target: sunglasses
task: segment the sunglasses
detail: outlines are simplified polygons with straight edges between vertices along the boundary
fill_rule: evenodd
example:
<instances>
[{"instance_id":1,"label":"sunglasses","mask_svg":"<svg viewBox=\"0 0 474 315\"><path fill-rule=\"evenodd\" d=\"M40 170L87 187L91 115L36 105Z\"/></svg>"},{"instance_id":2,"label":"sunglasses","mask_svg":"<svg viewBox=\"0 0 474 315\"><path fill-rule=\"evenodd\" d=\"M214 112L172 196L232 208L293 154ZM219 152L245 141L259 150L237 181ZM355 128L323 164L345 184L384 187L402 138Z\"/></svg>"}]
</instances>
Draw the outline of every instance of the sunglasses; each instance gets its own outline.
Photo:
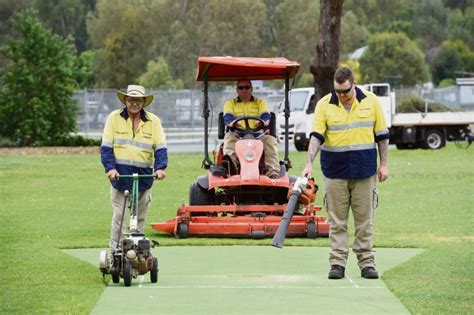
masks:
<instances>
[{"instance_id":1,"label":"sunglasses","mask_svg":"<svg viewBox=\"0 0 474 315\"><path fill-rule=\"evenodd\" d=\"M353 86L351 83L351 86L349 88L345 89L335 89L335 92L338 94L346 94L350 92Z\"/></svg>"},{"instance_id":2,"label":"sunglasses","mask_svg":"<svg viewBox=\"0 0 474 315\"><path fill-rule=\"evenodd\" d=\"M144 103L145 101L145 99L140 97L138 98L131 97L127 97L125 100L132 104L139 104L139 105Z\"/></svg>"},{"instance_id":3,"label":"sunglasses","mask_svg":"<svg viewBox=\"0 0 474 315\"><path fill-rule=\"evenodd\" d=\"M238 86L239 91L240 90L245 90L243 89L247 90L251 89L251 86L247 85L248 86Z\"/></svg>"}]
</instances>

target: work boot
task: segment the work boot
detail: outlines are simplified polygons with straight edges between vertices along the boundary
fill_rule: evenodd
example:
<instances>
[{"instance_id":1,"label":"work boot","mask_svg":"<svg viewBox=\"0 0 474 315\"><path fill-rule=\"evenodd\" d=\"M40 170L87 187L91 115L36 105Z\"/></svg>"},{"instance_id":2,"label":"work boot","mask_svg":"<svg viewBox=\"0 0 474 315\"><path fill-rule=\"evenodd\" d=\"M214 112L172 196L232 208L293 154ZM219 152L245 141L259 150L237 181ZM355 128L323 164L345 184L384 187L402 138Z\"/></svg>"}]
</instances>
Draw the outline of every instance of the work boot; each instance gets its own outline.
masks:
<instances>
[{"instance_id":1,"label":"work boot","mask_svg":"<svg viewBox=\"0 0 474 315\"><path fill-rule=\"evenodd\" d=\"M378 273L374 267L368 266L370 267L366 267L361 270L361 275L363 278L370 279L378 279L379 277Z\"/></svg>"},{"instance_id":2,"label":"work boot","mask_svg":"<svg viewBox=\"0 0 474 315\"><path fill-rule=\"evenodd\" d=\"M275 173L270 173L266 176L272 179L278 179L280 178L279 174Z\"/></svg>"},{"instance_id":3,"label":"work boot","mask_svg":"<svg viewBox=\"0 0 474 315\"><path fill-rule=\"evenodd\" d=\"M331 267L330 271L328 275L328 279L340 279L344 278L345 274L345 267L344 267L337 265L331 265Z\"/></svg>"}]
</instances>

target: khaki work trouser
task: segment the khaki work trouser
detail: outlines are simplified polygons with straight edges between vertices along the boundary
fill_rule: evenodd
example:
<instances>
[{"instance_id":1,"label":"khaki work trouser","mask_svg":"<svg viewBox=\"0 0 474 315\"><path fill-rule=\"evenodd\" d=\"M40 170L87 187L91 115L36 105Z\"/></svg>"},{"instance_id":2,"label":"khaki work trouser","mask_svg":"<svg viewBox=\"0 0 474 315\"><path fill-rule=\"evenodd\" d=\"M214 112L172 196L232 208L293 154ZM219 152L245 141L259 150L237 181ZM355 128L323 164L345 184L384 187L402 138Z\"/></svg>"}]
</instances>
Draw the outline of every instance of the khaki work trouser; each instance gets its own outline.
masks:
<instances>
[{"instance_id":1,"label":"khaki work trouser","mask_svg":"<svg viewBox=\"0 0 474 315\"><path fill-rule=\"evenodd\" d=\"M330 229L329 236L331 243L331 249L329 261L331 265L339 265L345 267L348 256L348 225L349 207L353 212L355 231L355 238L352 246L352 250L356 255L360 269L371 266L375 268L373 249L373 225L375 210L378 200L376 188L376 175L364 179L356 180L332 179L324 177L325 197L325 205L329 218Z\"/></svg>"},{"instance_id":2,"label":"khaki work trouser","mask_svg":"<svg viewBox=\"0 0 474 315\"><path fill-rule=\"evenodd\" d=\"M276 138L270 135L264 135L258 139L264 143L265 164L268 168L266 175L269 176L275 175L279 175L280 171L280 167L278 153L278 147ZM235 165L238 165L238 159L235 153L235 144L239 139L231 132L227 132L224 138L223 154L230 156Z\"/></svg>"},{"instance_id":3,"label":"khaki work trouser","mask_svg":"<svg viewBox=\"0 0 474 315\"><path fill-rule=\"evenodd\" d=\"M111 224L110 240L109 244L111 254L116 248L117 244L117 240L121 222L124 203L125 199L124 192L116 189L111 185L110 195L113 211L112 223ZM139 191L138 206L139 211L137 221L137 228L140 233L144 232L145 221L152 196L151 194L152 190L150 187L150 189L140 192ZM120 234L120 244L124 233L128 232L128 226L126 225L128 221L126 218L131 216L128 207L129 203L128 201L125 209L125 213L123 216L122 226L122 230Z\"/></svg>"}]
</instances>

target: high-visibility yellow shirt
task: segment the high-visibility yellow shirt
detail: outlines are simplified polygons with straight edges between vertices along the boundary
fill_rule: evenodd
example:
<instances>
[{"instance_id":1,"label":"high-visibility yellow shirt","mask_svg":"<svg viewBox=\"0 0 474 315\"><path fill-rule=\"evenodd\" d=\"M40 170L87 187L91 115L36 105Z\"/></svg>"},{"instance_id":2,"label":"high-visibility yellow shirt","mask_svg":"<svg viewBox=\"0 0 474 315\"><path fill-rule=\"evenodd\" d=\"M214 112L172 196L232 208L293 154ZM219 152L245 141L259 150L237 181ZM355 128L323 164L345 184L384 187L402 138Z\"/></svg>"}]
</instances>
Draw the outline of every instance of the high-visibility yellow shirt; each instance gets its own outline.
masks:
<instances>
[{"instance_id":1,"label":"high-visibility yellow shirt","mask_svg":"<svg viewBox=\"0 0 474 315\"><path fill-rule=\"evenodd\" d=\"M263 120L270 120L271 117L268 105L266 102L258 98L252 96L251 100L249 102L245 102L241 101L239 97L230 100L225 103L223 108L224 118L225 123L227 124L236 119L241 117L250 116L258 117ZM255 128L256 121L251 120L250 122L251 128Z\"/></svg>"},{"instance_id":2,"label":"high-visibility yellow shirt","mask_svg":"<svg viewBox=\"0 0 474 315\"><path fill-rule=\"evenodd\" d=\"M328 94L319 101L316 107L314 115L311 135L317 137L321 142L321 166L324 176L329 178L360 179L372 176L377 170L377 160L376 141L390 138L381 106L376 95L370 92L355 87L356 96L349 113L340 102L335 92Z\"/></svg>"},{"instance_id":3,"label":"high-visibility yellow shirt","mask_svg":"<svg viewBox=\"0 0 474 315\"><path fill-rule=\"evenodd\" d=\"M151 174L154 170L167 168L167 152L165 135L159 118L155 115L149 112L143 110L140 114L141 118L139 125L135 132L130 118L126 109L120 109L111 112L107 119L102 137L101 152L101 159L106 172L115 168L121 175L130 175L134 173L143 174ZM140 180L140 191L150 188L153 181L151 180ZM128 189L128 183L119 181L112 183L115 188L122 190Z\"/></svg>"}]
</instances>

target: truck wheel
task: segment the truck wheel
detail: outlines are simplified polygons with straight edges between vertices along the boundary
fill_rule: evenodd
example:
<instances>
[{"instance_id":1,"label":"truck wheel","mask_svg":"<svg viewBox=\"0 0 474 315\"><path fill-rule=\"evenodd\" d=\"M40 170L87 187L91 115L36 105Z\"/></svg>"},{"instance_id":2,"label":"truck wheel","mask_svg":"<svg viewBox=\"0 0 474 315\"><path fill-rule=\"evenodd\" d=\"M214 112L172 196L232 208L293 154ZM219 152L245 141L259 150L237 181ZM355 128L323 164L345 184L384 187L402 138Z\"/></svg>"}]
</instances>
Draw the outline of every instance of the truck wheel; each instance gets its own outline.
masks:
<instances>
[{"instance_id":1,"label":"truck wheel","mask_svg":"<svg viewBox=\"0 0 474 315\"><path fill-rule=\"evenodd\" d=\"M299 142L295 142L294 144L297 151L307 151L308 147L308 144L303 143Z\"/></svg>"},{"instance_id":2,"label":"truck wheel","mask_svg":"<svg viewBox=\"0 0 474 315\"><path fill-rule=\"evenodd\" d=\"M131 286L132 280L132 266L129 260L127 259L125 259L123 263L123 273L124 285L127 287Z\"/></svg>"},{"instance_id":3,"label":"truck wheel","mask_svg":"<svg viewBox=\"0 0 474 315\"><path fill-rule=\"evenodd\" d=\"M426 131L423 143L423 147L426 149L431 149L435 150L444 147L446 143L446 139L444 137L443 133L440 131L435 129L431 129L431 130Z\"/></svg>"},{"instance_id":4,"label":"truck wheel","mask_svg":"<svg viewBox=\"0 0 474 315\"><path fill-rule=\"evenodd\" d=\"M152 262L152 267L150 273L150 282L153 283L157 283L158 279L158 261L157 257L153 257Z\"/></svg>"},{"instance_id":5,"label":"truck wheel","mask_svg":"<svg viewBox=\"0 0 474 315\"><path fill-rule=\"evenodd\" d=\"M410 144L404 143L399 143L395 144L396 148L400 150L411 149L417 149L417 145L415 144L408 143Z\"/></svg>"}]
</instances>

